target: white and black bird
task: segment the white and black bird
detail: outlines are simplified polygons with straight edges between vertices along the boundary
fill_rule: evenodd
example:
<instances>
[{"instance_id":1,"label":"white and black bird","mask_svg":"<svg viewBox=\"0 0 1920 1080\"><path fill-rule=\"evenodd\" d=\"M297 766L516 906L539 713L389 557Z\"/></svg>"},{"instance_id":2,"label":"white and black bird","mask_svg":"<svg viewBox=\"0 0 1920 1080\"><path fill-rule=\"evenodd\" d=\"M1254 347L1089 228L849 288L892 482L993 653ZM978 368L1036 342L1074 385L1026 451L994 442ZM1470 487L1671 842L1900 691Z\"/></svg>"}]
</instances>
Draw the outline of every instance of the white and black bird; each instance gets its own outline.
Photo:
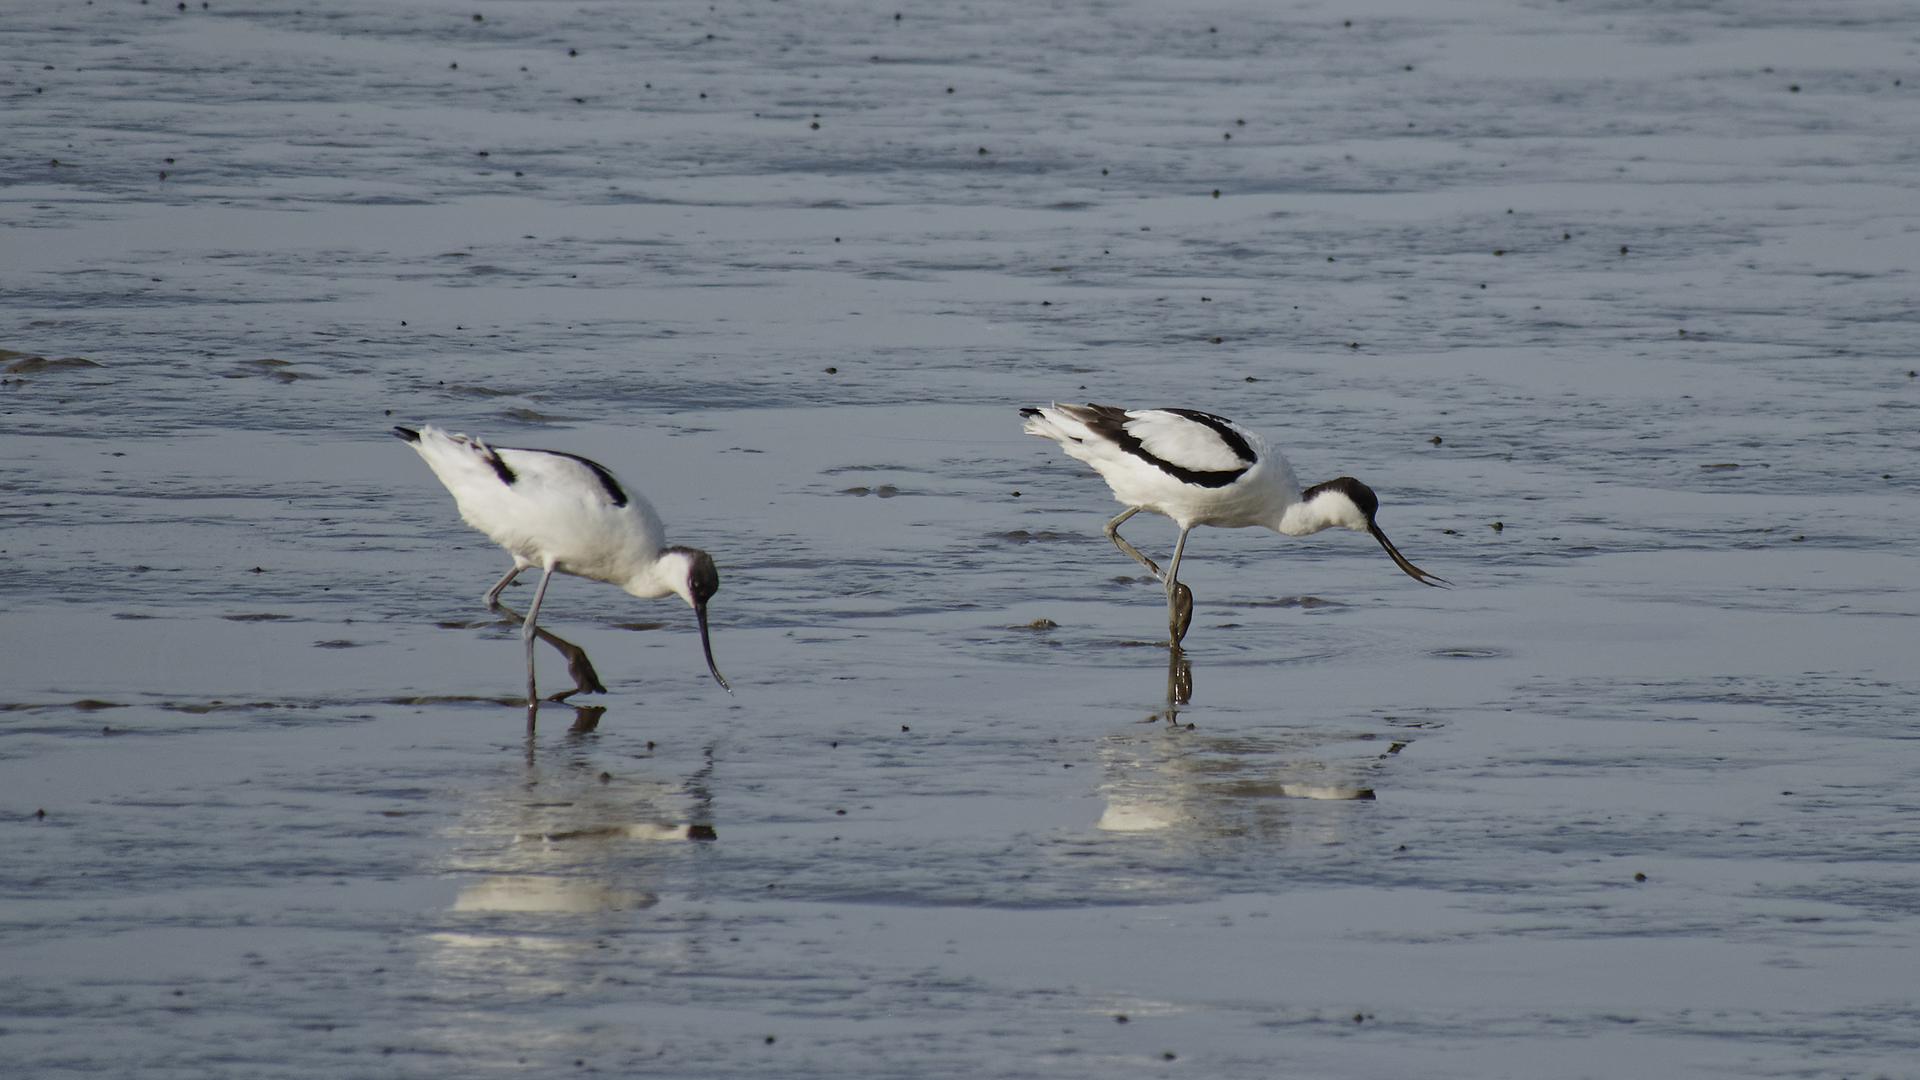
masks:
<instances>
[{"instance_id":1,"label":"white and black bird","mask_svg":"<svg viewBox=\"0 0 1920 1080\"><path fill-rule=\"evenodd\" d=\"M720 585L713 559L702 549L665 545L662 521L644 497L624 486L609 469L583 457L558 451L491 446L482 440L427 425L417 430L396 426L393 434L411 444L454 496L463 519L508 550L515 566L485 594L488 609L521 622L526 651L528 703L536 703L534 652L536 638L548 641L566 657L577 688L552 696L557 702L575 693L605 693L584 651L537 626L546 589L555 572L611 583L642 599L679 595L696 613L705 659L716 682L729 688L714 662L708 632L707 604ZM542 577L525 618L499 603L500 592L530 566L542 568Z\"/></svg>"},{"instance_id":2,"label":"white and black bird","mask_svg":"<svg viewBox=\"0 0 1920 1080\"><path fill-rule=\"evenodd\" d=\"M1024 432L1057 441L1066 453L1092 466L1107 481L1117 501L1129 507L1105 525L1106 537L1166 584L1171 642L1177 647L1191 618L1191 594L1176 578L1188 533L1198 525L1232 528L1262 526L1288 535L1303 536L1337 526L1371 533L1401 570L1421 583L1440 587L1451 584L1414 566L1400 554L1374 520L1379 503L1373 491L1353 477L1342 477L1302 490L1288 461L1257 435L1225 418L1193 409L1127 409L1092 404L1081 406L1058 405L1021 409ZM1180 527L1179 537L1166 573L1119 535L1118 527L1141 509L1164 514Z\"/></svg>"}]
</instances>

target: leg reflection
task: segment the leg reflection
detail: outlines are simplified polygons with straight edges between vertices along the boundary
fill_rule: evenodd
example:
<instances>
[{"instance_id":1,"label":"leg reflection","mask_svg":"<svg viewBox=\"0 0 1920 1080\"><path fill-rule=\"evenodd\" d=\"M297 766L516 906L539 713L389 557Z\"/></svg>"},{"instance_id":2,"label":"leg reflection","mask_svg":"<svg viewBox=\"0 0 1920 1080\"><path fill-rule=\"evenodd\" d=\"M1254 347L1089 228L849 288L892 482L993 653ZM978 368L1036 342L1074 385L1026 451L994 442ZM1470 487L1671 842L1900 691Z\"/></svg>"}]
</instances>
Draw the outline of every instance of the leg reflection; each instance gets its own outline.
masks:
<instances>
[{"instance_id":1,"label":"leg reflection","mask_svg":"<svg viewBox=\"0 0 1920 1080\"><path fill-rule=\"evenodd\" d=\"M594 706L572 705L574 719L566 733L570 735L580 735L595 732L599 722L607 710L606 706ZM533 752L534 745L532 740L537 727L537 720L541 699L529 700L527 707L527 726L529 754Z\"/></svg>"},{"instance_id":2,"label":"leg reflection","mask_svg":"<svg viewBox=\"0 0 1920 1080\"><path fill-rule=\"evenodd\" d=\"M1193 678L1191 664L1184 655L1184 651L1177 645L1170 646L1168 666L1166 696L1169 708L1190 703L1193 691Z\"/></svg>"},{"instance_id":3,"label":"leg reflection","mask_svg":"<svg viewBox=\"0 0 1920 1080\"><path fill-rule=\"evenodd\" d=\"M608 709L604 706L586 706L574 705L575 720L568 730L568 735L580 735L594 732L601 718Z\"/></svg>"},{"instance_id":4,"label":"leg reflection","mask_svg":"<svg viewBox=\"0 0 1920 1080\"><path fill-rule=\"evenodd\" d=\"M1193 679L1191 665L1178 644L1170 644L1169 648L1165 700L1165 705L1162 711L1148 717L1145 722L1163 719L1178 726L1178 708L1190 702L1193 689Z\"/></svg>"}]
</instances>

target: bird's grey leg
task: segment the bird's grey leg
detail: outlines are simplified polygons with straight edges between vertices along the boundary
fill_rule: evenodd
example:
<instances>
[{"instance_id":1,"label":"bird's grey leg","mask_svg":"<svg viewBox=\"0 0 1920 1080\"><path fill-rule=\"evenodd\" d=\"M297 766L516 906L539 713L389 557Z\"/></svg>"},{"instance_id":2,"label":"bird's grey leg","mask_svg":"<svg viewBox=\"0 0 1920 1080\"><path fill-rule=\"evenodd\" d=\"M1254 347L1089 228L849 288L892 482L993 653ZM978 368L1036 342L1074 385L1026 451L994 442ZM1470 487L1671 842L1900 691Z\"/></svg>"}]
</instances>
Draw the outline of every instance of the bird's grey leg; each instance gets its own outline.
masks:
<instances>
[{"instance_id":1,"label":"bird's grey leg","mask_svg":"<svg viewBox=\"0 0 1920 1080\"><path fill-rule=\"evenodd\" d=\"M1140 507L1130 507L1107 523L1104 530L1107 538L1132 558L1147 568L1155 578L1164 582L1165 578L1159 566L1135 548L1118 533L1119 526L1140 511Z\"/></svg>"},{"instance_id":2,"label":"bird's grey leg","mask_svg":"<svg viewBox=\"0 0 1920 1080\"><path fill-rule=\"evenodd\" d=\"M606 693L607 689L600 681L584 649L537 626L535 632L538 637L558 650L566 658L570 675L576 682L575 689L553 694L549 700L562 701L576 693ZM524 626L526 620L519 614L499 601L499 595L525 567L515 566L485 597L489 611L505 616Z\"/></svg>"},{"instance_id":3,"label":"bird's grey leg","mask_svg":"<svg viewBox=\"0 0 1920 1080\"><path fill-rule=\"evenodd\" d=\"M537 639L537 618L547 588L557 564L548 562L527 614L522 623L522 631L525 648L527 668L527 699L530 706L538 701L535 676L535 647Z\"/></svg>"},{"instance_id":4,"label":"bird's grey leg","mask_svg":"<svg viewBox=\"0 0 1920 1080\"><path fill-rule=\"evenodd\" d=\"M1166 575L1170 637L1170 645L1177 648L1183 639L1192 618L1192 596L1190 590L1177 582L1177 574L1187 537L1193 526L1189 525L1182 528Z\"/></svg>"},{"instance_id":5,"label":"bird's grey leg","mask_svg":"<svg viewBox=\"0 0 1920 1080\"><path fill-rule=\"evenodd\" d=\"M1187 625L1191 618L1192 601L1190 589L1169 579L1154 562L1136 549L1118 533L1118 527L1139 511L1140 507L1131 507L1107 523L1105 530L1107 537L1118 547L1152 572L1156 579L1168 583L1170 610L1179 610L1186 613L1178 619L1179 630L1173 639L1175 643L1182 639ZM1184 545L1185 535L1184 530L1179 541ZM1178 550L1174 564L1177 570Z\"/></svg>"},{"instance_id":6,"label":"bird's grey leg","mask_svg":"<svg viewBox=\"0 0 1920 1080\"><path fill-rule=\"evenodd\" d=\"M503 607L499 602L499 597L505 588L509 586L526 567L517 564L493 586L485 596L484 601L491 612L511 614L516 622L523 622L520 616Z\"/></svg>"}]
</instances>

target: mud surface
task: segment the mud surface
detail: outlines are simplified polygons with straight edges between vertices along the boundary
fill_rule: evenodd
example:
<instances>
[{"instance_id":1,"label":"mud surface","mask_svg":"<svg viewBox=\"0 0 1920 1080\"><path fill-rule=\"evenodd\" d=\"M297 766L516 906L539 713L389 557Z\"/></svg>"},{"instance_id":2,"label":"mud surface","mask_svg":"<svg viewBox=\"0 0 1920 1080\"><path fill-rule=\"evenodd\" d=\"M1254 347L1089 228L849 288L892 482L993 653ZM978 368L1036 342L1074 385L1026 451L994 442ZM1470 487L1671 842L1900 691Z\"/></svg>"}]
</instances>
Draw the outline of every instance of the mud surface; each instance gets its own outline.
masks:
<instances>
[{"instance_id":1,"label":"mud surface","mask_svg":"<svg viewBox=\"0 0 1920 1080\"><path fill-rule=\"evenodd\" d=\"M1908 4L1501 2L1293 4L371 3L140 4L0 3L0 487L0 1074L46 1077L462 1077L586 1072L677 1077L1914 1077L1920 1054L1920 756L1914 738L1920 390L1914 351L1920 13ZM478 602L507 564L388 427L423 422L603 461L720 564L713 642L733 695L708 680L686 606L562 578L547 599L548 626L587 647L612 694L523 715L519 640ZM1308 483L1353 474L1380 492L1384 530L1453 591L1420 588L1360 535L1201 530L1188 545L1193 700L1168 722L1163 597L1099 532L1116 509L1098 478L1018 427L1017 407L1052 400L1203 407L1265 432ZM1159 554L1173 529L1143 515L1127 534Z\"/></svg>"}]
</instances>

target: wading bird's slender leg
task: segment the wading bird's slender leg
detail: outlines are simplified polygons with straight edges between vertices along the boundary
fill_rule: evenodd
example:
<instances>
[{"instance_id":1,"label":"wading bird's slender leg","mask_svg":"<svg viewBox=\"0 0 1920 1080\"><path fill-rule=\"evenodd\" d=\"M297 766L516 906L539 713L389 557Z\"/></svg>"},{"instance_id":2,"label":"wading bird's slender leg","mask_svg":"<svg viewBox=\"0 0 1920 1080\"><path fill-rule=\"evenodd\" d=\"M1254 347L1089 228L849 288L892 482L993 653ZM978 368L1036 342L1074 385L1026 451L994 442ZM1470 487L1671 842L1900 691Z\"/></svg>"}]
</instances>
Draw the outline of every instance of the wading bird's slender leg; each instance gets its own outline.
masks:
<instances>
[{"instance_id":1,"label":"wading bird's slender leg","mask_svg":"<svg viewBox=\"0 0 1920 1080\"><path fill-rule=\"evenodd\" d=\"M489 590L484 599L488 609L497 613L506 611L499 602L499 597L505 588L509 586L526 567L517 564ZM509 612L518 623L523 621L519 615Z\"/></svg>"},{"instance_id":2,"label":"wading bird's slender leg","mask_svg":"<svg viewBox=\"0 0 1920 1080\"><path fill-rule=\"evenodd\" d=\"M576 682L575 689L550 695L550 700L562 701L576 693L607 693L606 687L597 679L597 674L584 650L578 646L542 628L535 627L537 636L558 650L567 660L569 674ZM486 595L485 600L489 610L524 625L525 618L499 601L500 593L526 568L517 566L503 577Z\"/></svg>"},{"instance_id":3,"label":"wading bird's slender leg","mask_svg":"<svg viewBox=\"0 0 1920 1080\"><path fill-rule=\"evenodd\" d=\"M1165 583L1169 579L1153 561L1135 548L1118 534L1118 527L1139 511L1140 507L1131 507L1106 524L1105 533L1114 544L1152 572L1155 578ZM1179 632L1173 639L1176 643L1183 638L1186 627L1191 618L1192 597L1189 588L1176 582L1170 585L1170 605L1175 605L1186 613L1179 621ZM1180 540L1184 544L1184 531Z\"/></svg>"},{"instance_id":4,"label":"wading bird's slender leg","mask_svg":"<svg viewBox=\"0 0 1920 1080\"><path fill-rule=\"evenodd\" d=\"M1166 574L1170 644L1177 649L1184 636L1192 618L1192 598L1190 590L1178 583L1177 574L1187 537L1193 526L1182 528Z\"/></svg>"},{"instance_id":5,"label":"wading bird's slender leg","mask_svg":"<svg viewBox=\"0 0 1920 1080\"><path fill-rule=\"evenodd\" d=\"M1140 511L1140 507L1130 507L1107 523L1104 531L1109 540L1131 557L1149 570L1157 580L1166 581L1159 566L1135 548L1118 533L1119 526Z\"/></svg>"},{"instance_id":6,"label":"wading bird's slender leg","mask_svg":"<svg viewBox=\"0 0 1920 1080\"><path fill-rule=\"evenodd\" d=\"M538 701L535 676L535 647L537 639L537 618L547 587L556 568L556 563L549 562L545 569L527 614L522 623L522 631L525 648L527 668L527 699L530 705Z\"/></svg>"}]
</instances>

